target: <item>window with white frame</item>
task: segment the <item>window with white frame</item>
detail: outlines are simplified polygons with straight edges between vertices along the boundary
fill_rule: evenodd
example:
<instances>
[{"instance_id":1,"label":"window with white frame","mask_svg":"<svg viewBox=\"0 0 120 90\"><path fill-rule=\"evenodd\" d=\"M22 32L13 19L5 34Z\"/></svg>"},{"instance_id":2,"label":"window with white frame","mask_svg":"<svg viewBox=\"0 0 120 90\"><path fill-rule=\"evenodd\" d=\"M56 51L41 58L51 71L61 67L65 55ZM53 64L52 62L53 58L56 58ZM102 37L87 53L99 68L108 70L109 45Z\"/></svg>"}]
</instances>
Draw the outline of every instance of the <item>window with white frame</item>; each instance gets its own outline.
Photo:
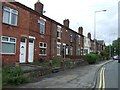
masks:
<instances>
[{"instance_id":1,"label":"window with white frame","mask_svg":"<svg viewBox=\"0 0 120 90\"><path fill-rule=\"evenodd\" d=\"M59 43L57 43L57 55L60 55L60 48L61 44Z\"/></svg>"},{"instance_id":2,"label":"window with white frame","mask_svg":"<svg viewBox=\"0 0 120 90\"><path fill-rule=\"evenodd\" d=\"M2 38L1 42L2 40L2 54L15 54L16 52L16 38L12 37L2 36L1 40Z\"/></svg>"},{"instance_id":3,"label":"window with white frame","mask_svg":"<svg viewBox=\"0 0 120 90\"><path fill-rule=\"evenodd\" d=\"M6 6L3 6L3 23L6 23L12 25L17 26L18 16L18 11L10 8Z\"/></svg>"},{"instance_id":4,"label":"window with white frame","mask_svg":"<svg viewBox=\"0 0 120 90\"><path fill-rule=\"evenodd\" d=\"M78 44L80 44L80 35L78 35Z\"/></svg>"},{"instance_id":5,"label":"window with white frame","mask_svg":"<svg viewBox=\"0 0 120 90\"><path fill-rule=\"evenodd\" d=\"M42 18L41 17L39 21L38 19L38 23L40 23L40 32L41 34L45 34L45 24L46 20Z\"/></svg>"},{"instance_id":6,"label":"window with white frame","mask_svg":"<svg viewBox=\"0 0 120 90\"><path fill-rule=\"evenodd\" d=\"M57 38L60 39L61 39L61 26L57 26Z\"/></svg>"},{"instance_id":7,"label":"window with white frame","mask_svg":"<svg viewBox=\"0 0 120 90\"><path fill-rule=\"evenodd\" d=\"M70 46L70 55L73 55L73 46Z\"/></svg>"},{"instance_id":8,"label":"window with white frame","mask_svg":"<svg viewBox=\"0 0 120 90\"><path fill-rule=\"evenodd\" d=\"M70 42L72 42L72 33L70 33Z\"/></svg>"},{"instance_id":9,"label":"window with white frame","mask_svg":"<svg viewBox=\"0 0 120 90\"><path fill-rule=\"evenodd\" d=\"M78 48L78 55L82 54L81 53L80 48Z\"/></svg>"},{"instance_id":10,"label":"window with white frame","mask_svg":"<svg viewBox=\"0 0 120 90\"><path fill-rule=\"evenodd\" d=\"M39 43L40 51L39 55L47 55L47 43L41 42Z\"/></svg>"}]
</instances>

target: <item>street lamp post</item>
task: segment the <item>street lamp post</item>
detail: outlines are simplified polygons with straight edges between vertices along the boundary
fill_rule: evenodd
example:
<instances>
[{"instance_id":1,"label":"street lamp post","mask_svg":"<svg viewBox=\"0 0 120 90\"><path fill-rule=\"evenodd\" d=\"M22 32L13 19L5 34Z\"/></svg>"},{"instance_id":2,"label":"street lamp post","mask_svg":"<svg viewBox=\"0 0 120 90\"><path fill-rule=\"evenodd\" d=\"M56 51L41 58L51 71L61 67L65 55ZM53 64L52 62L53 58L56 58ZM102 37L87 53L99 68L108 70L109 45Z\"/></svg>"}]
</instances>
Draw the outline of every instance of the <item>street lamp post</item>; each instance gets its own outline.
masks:
<instances>
[{"instance_id":1,"label":"street lamp post","mask_svg":"<svg viewBox=\"0 0 120 90\"><path fill-rule=\"evenodd\" d=\"M94 14L94 52L96 52L96 39L95 41L96 37L96 13L99 12L104 12L108 10L98 10L100 11L95 11Z\"/></svg>"}]
</instances>

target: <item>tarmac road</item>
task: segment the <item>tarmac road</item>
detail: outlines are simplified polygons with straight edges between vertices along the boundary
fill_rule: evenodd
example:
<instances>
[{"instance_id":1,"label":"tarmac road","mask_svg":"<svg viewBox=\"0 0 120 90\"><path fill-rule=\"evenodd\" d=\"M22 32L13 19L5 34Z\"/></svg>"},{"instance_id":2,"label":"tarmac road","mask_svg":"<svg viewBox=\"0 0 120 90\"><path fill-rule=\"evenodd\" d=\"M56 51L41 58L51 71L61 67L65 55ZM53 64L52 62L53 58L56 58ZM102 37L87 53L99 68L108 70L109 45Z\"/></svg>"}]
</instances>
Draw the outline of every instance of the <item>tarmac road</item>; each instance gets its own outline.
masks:
<instances>
[{"instance_id":1,"label":"tarmac road","mask_svg":"<svg viewBox=\"0 0 120 90\"><path fill-rule=\"evenodd\" d=\"M119 89L120 90L120 82L119 84L120 80L119 76L120 74L120 70L119 72L120 68L120 62L119 64L117 60L113 60L115 61L109 63L105 65L99 70L99 74L98 75L96 88L100 88L104 89L105 87L105 89L112 88L113 90L113 88L117 90Z\"/></svg>"}]
</instances>

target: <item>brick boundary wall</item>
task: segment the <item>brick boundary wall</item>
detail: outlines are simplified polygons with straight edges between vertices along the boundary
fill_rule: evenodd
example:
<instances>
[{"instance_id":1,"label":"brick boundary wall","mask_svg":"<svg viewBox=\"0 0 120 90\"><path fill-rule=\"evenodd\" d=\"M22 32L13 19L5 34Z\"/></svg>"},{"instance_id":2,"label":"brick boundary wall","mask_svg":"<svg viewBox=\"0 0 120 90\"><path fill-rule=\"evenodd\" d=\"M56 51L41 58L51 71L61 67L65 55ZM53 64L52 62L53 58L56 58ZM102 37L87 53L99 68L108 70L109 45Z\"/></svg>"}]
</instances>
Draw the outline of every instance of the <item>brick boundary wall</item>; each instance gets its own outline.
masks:
<instances>
[{"instance_id":1,"label":"brick boundary wall","mask_svg":"<svg viewBox=\"0 0 120 90\"><path fill-rule=\"evenodd\" d=\"M57 68L55 67L56 68L44 67L37 67L34 69L26 70L24 71L24 75L28 77L30 80L35 81L40 79L51 74L53 69ZM78 59L66 60L62 59L64 60L61 60L61 64L59 68L59 69L63 71L64 70L70 69L82 66L83 65L87 65L88 63L86 61Z\"/></svg>"}]
</instances>

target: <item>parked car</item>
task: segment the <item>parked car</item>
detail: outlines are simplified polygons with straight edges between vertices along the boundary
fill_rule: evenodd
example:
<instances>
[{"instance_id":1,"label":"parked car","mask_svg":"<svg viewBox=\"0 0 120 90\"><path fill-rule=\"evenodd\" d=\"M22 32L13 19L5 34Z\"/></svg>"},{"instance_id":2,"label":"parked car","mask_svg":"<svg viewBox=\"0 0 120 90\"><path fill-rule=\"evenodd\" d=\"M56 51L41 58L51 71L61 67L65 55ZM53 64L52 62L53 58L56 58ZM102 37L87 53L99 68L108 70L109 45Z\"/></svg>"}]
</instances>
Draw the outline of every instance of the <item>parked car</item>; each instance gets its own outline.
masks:
<instances>
[{"instance_id":1,"label":"parked car","mask_svg":"<svg viewBox=\"0 0 120 90\"><path fill-rule=\"evenodd\" d=\"M118 56L114 56L113 58L114 60L118 60L118 63L120 63L120 56L116 55Z\"/></svg>"},{"instance_id":2,"label":"parked car","mask_svg":"<svg viewBox=\"0 0 120 90\"><path fill-rule=\"evenodd\" d=\"M117 55L113 57L113 60L117 60L118 55Z\"/></svg>"}]
</instances>

